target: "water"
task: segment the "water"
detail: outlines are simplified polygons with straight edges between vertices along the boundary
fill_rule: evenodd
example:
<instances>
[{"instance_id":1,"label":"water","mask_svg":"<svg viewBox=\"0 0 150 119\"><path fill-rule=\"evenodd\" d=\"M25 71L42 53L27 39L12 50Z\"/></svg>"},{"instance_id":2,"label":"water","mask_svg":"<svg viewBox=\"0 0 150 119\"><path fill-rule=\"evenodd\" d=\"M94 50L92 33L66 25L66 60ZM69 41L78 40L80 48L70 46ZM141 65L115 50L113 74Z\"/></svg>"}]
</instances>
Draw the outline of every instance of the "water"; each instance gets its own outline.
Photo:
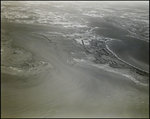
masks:
<instances>
[{"instance_id":1,"label":"water","mask_svg":"<svg viewBox=\"0 0 150 119\"><path fill-rule=\"evenodd\" d=\"M108 43L107 44L109 49L114 53L121 59L126 62L144 71L149 72L149 43L146 42L138 39L134 39L129 37L126 37L127 40L119 41L115 40L111 41Z\"/></svg>"},{"instance_id":2,"label":"water","mask_svg":"<svg viewBox=\"0 0 150 119\"><path fill-rule=\"evenodd\" d=\"M105 64L97 64L94 62L95 58L95 53L91 49L91 54L84 49L81 39L85 41L88 40L87 50L90 46L90 41L109 43L107 45L119 58L141 69L149 71L149 48L148 39L149 33L147 33L149 26L147 21L149 18L148 5L144 6L125 3L127 4L107 2L60 2L47 2L24 2L4 3L3 1L2 14L2 25L2 30L5 31L7 36L13 39L10 46L2 51L2 57L4 62L9 60L8 67L2 66L1 78L2 82L1 101L2 117L68 117L142 117L149 117L149 77L137 74L132 68L114 68L109 66L108 62ZM27 61L23 61L20 57L24 57L26 55L13 54L13 50L18 47L24 51L24 53L29 52L33 55ZM120 62L109 54L101 57L115 61ZM23 65L18 62L14 62L18 65L13 64L13 61L19 61L27 63L30 66ZM75 43L75 39L79 39L80 44ZM126 37L128 36L133 36L136 38ZM4 57L4 54L11 54ZM106 42L111 39L113 41Z\"/></svg>"}]
</instances>

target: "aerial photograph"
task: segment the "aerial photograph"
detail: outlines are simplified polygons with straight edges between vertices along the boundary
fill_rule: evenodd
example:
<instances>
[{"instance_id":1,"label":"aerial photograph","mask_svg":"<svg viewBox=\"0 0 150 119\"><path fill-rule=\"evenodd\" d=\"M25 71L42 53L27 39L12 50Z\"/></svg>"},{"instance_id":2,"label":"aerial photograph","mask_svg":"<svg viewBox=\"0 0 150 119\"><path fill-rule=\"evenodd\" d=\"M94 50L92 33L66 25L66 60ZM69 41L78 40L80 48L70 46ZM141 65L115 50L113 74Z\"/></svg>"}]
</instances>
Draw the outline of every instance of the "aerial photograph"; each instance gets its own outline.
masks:
<instances>
[{"instance_id":1,"label":"aerial photograph","mask_svg":"<svg viewBox=\"0 0 150 119\"><path fill-rule=\"evenodd\" d=\"M149 118L149 1L1 1L1 118Z\"/></svg>"}]
</instances>

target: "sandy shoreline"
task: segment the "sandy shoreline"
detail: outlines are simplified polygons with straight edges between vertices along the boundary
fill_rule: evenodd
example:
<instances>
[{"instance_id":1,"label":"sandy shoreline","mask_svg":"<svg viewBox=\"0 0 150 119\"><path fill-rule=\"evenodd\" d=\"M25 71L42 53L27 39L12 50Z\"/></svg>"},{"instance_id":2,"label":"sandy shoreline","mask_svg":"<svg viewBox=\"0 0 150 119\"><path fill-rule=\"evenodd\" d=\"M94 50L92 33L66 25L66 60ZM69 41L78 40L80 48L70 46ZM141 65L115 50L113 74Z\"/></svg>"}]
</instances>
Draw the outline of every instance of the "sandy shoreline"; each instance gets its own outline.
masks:
<instances>
[{"instance_id":1,"label":"sandy shoreline","mask_svg":"<svg viewBox=\"0 0 150 119\"><path fill-rule=\"evenodd\" d=\"M29 67L27 70L31 68L33 69L28 72L23 69L25 65L21 65L24 74L20 75L18 73L14 74L7 74L2 71L2 82L1 101L2 117L148 117L149 113L149 109L148 105L149 101L148 90L149 86L146 87L137 85L132 81L128 78L95 67L90 65L74 61L71 52L77 51L75 53L85 52L84 49L79 46L75 46L73 42L63 38L64 37L56 37L55 40L50 37L47 37L53 41L51 43L47 41L44 37L36 35L30 35L29 33L38 31L32 29L29 31L22 29L18 32L18 27L12 27L10 32L8 29L7 35L13 39L10 49L19 47L25 51L25 55L29 51L32 55L33 63L28 61ZM44 69L49 63L52 67L47 70ZM16 59L21 60L20 57L16 57L15 62ZM47 64L40 64L41 61ZM14 56L13 54L10 55Z\"/></svg>"}]
</instances>

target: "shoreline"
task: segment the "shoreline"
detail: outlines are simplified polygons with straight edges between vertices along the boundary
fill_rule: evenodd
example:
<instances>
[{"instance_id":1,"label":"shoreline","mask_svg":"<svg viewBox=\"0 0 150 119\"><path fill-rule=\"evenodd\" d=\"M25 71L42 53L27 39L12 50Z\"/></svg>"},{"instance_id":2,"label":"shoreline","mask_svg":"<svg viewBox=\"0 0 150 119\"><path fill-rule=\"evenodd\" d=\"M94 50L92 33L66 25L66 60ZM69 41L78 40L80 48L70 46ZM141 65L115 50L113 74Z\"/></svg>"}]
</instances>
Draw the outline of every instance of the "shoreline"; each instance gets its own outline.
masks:
<instances>
[{"instance_id":1,"label":"shoreline","mask_svg":"<svg viewBox=\"0 0 150 119\"><path fill-rule=\"evenodd\" d=\"M106 44L106 48L113 54L115 55L117 59L129 65L134 68L149 74L149 71L144 70L137 67L127 62L120 58L111 50L110 49L107 44L109 44L107 43L112 41L111 39L110 41L108 40L104 43Z\"/></svg>"},{"instance_id":2,"label":"shoreline","mask_svg":"<svg viewBox=\"0 0 150 119\"><path fill-rule=\"evenodd\" d=\"M138 116L143 117L148 116L148 89L149 86L144 86L138 85L133 81L126 77L115 73L106 71L90 65L87 63L76 63L73 65L68 63L67 60L73 61L72 59L71 52L77 51L76 53L84 52L86 51L73 43L75 42L63 39L57 35L56 35L55 39L60 43L55 43L51 42L47 43L46 38L41 36L33 37L28 34L17 32L17 28L13 28L13 32L9 37L13 39L13 46L19 47L26 51L31 52L34 56L34 61L42 61L50 63L55 67L47 72L41 72L41 69L45 71L45 67L40 68L39 73L33 77L24 71L23 72L30 78L26 80L26 77L17 75L13 76L11 75L3 74L2 85L2 93L1 91L2 99L2 117L43 117L76 117L80 116L85 117L85 116L92 117L106 117L109 111L111 117L136 117ZM144 113L139 110L144 107ZM133 95L137 99L133 100ZM27 32L23 28L22 31ZM127 115L123 115L125 111ZM79 56L74 57L79 59ZM50 35L48 38L52 39ZM139 95L142 97L144 98L140 98ZM19 80L16 78L21 78ZM30 73L33 71L29 71ZM91 112L91 108L93 109ZM79 55L83 56L82 54Z\"/></svg>"},{"instance_id":3,"label":"shoreline","mask_svg":"<svg viewBox=\"0 0 150 119\"><path fill-rule=\"evenodd\" d=\"M110 67L109 64L96 64L87 60L82 59L78 59L74 58L74 60L78 63L83 63L87 65L92 66L101 70L107 71L108 72L113 73L117 75L123 76L128 78L137 84L137 85L146 86L146 87L150 85L149 84L141 82L140 80L137 80L135 75L131 74L130 74L129 70L131 69L122 69ZM137 73L136 75L138 75Z\"/></svg>"}]
</instances>

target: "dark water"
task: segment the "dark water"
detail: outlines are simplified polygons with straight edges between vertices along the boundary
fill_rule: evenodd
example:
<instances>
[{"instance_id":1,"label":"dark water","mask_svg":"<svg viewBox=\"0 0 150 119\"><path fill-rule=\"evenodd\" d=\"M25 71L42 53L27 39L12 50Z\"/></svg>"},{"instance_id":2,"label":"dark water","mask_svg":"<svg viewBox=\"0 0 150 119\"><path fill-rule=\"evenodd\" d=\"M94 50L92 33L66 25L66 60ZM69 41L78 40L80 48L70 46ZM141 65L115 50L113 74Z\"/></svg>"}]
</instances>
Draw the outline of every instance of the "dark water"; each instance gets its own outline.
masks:
<instances>
[{"instance_id":1,"label":"dark water","mask_svg":"<svg viewBox=\"0 0 150 119\"><path fill-rule=\"evenodd\" d=\"M107 22L103 19L99 18L100 19L91 18L90 21L89 26L94 27L100 27L97 29L95 29L96 34L99 34L97 35L102 36L117 39L119 39L115 41L112 41L108 43L108 47L121 59L134 66L143 70L148 71L149 71L149 43L144 41L142 40L144 39L139 39L131 37L126 36L128 35L132 35L127 30L120 27L118 27L109 22Z\"/></svg>"},{"instance_id":2,"label":"dark water","mask_svg":"<svg viewBox=\"0 0 150 119\"><path fill-rule=\"evenodd\" d=\"M119 58L136 67L146 71L149 71L149 45L148 43L144 41L131 38L127 37L126 36L127 40L121 41L116 41L118 40L111 41L107 44L110 50L114 52Z\"/></svg>"},{"instance_id":3,"label":"dark water","mask_svg":"<svg viewBox=\"0 0 150 119\"><path fill-rule=\"evenodd\" d=\"M13 31L15 28L19 33L19 31L24 30L30 32L32 32L34 30L37 32L61 32L66 33L75 32L75 30L71 28L65 28L65 29L59 26L53 25L49 26L49 25L32 24L28 25L29 24L17 23L2 22L1 21L2 28L5 29L6 33L8 31Z\"/></svg>"},{"instance_id":4,"label":"dark water","mask_svg":"<svg viewBox=\"0 0 150 119\"><path fill-rule=\"evenodd\" d=\"M98 35L106 37L120 39L120 40L124 40L126 38L123 38L127 35L130 35L130 33L126 30L120 27L118 27L109 22L106 22L106 20L100 18L96 19L98 18L91 18L90 21L89 26L92 27L100 27L97 29L95 29L95 31Z\"/></svg>"}]
</instances>

